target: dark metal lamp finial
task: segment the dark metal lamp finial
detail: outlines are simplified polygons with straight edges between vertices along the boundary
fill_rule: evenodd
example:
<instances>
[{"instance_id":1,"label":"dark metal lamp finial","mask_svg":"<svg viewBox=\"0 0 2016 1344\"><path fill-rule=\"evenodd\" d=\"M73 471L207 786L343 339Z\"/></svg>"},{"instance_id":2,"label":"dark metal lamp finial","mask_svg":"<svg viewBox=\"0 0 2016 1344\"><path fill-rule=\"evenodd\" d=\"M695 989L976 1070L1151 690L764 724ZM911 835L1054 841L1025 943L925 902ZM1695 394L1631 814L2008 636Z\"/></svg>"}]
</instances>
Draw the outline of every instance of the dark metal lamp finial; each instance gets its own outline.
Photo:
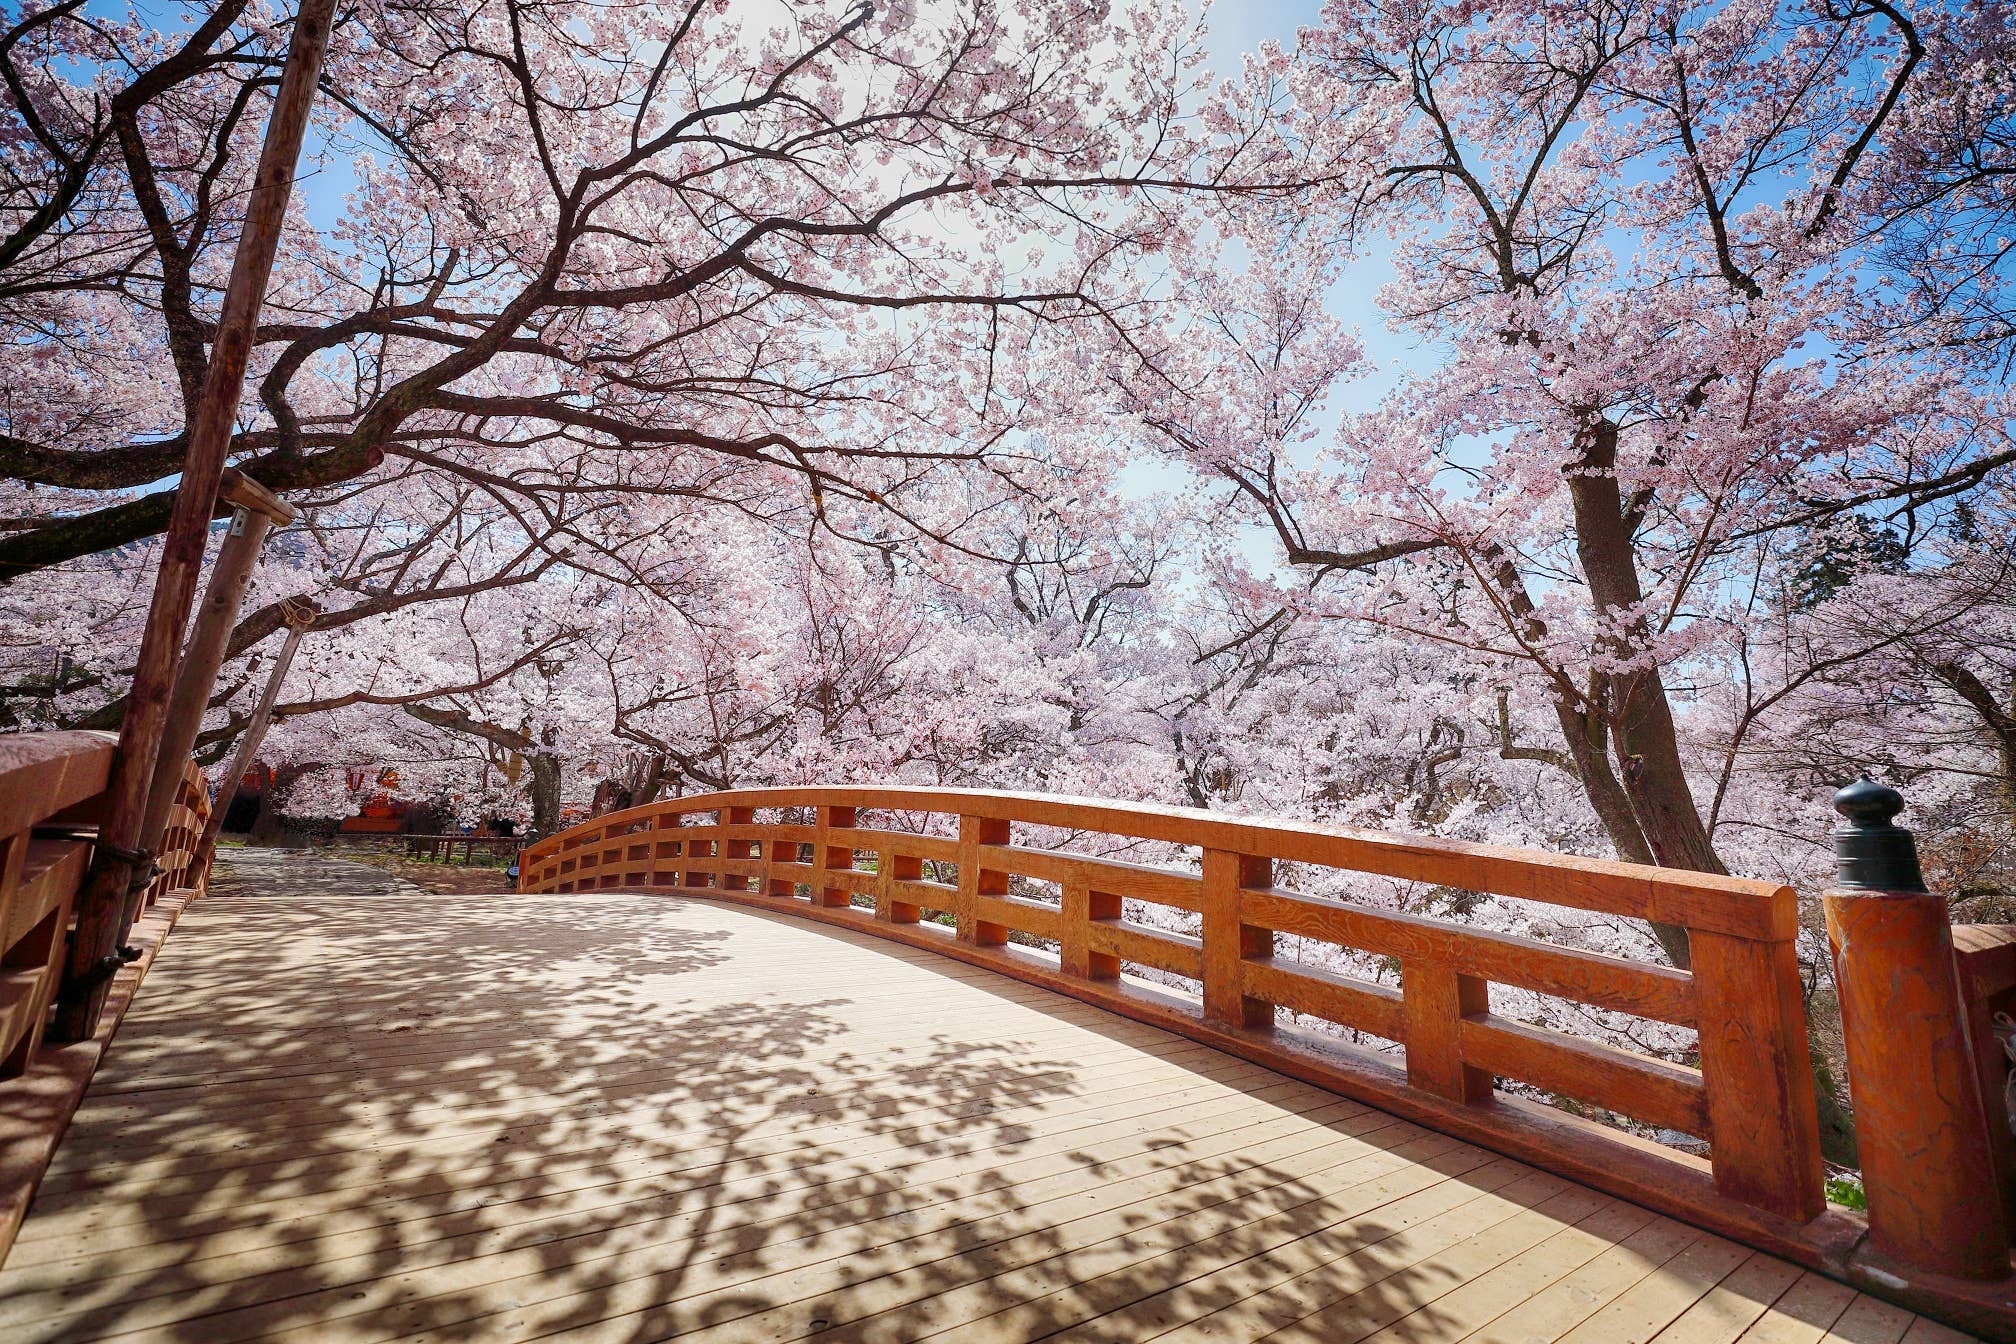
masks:
<instances>
[{"instance_id":1,"label":"dark metal lamp finial","mask_svg":"<svg viewBox=\"0 0 2016 1344\"><path fill-rule=\"evenodd\" d=\"M1913 835L1908 829L1893 824L1906 802L1897 789L1862 778L1836 792L1832 804L1845 822L1833 832L1837 859L1837 887L1853 889L1916 892L1925 890Z\"/></svg>"}]
</instances>

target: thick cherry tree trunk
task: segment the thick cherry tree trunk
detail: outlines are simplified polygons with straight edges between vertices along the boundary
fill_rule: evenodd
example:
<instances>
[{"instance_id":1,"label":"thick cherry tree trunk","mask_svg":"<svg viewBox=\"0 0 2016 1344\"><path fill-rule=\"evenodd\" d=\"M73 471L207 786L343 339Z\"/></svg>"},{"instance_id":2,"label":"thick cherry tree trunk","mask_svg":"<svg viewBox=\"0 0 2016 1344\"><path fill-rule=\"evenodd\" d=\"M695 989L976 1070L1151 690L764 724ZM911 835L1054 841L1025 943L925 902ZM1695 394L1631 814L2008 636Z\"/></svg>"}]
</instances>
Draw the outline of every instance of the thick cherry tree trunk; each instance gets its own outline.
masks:
<instances>
[{"instance_id":1,"label":"thick cherry tree trunk","mask_svg":"<svg viewBox=\"0 0 2016 1344\"><path fill-rule=\"evenodd\" d=\"M1611 745L1621 762L1617 775L1643 848L1657 865L1718 874L1727 871L1714 849L1687 780L1668 692L1659 668L1639 661L1627 672L1611 675L1595 708L1603 713L1617 734ZM1617 428L1596 416L1583 437L1581 457L1568 469L1568 485L1576 523L1578 559L1598 613L1605 616L1637 610L1645 597L1637 567L1633 531L1616 474ZM1641 660L1650 630L1642 615L1626 621L1612 636L1613 652L1622 661ZM1613 797L1598 804L1597 789L1590 791L1600 813L1615 806ZM1681 933L1676 965L1689 965ZM1671 957L1677 951L1663 932L1660 939Z\"/></svg>"},{"instance_id":2,"label":"thick cherry tree trunk","mask_svg":"<svg viewBox=\"0 0 2016 1344\"><path fill-rule=\"evenodd\" d=\"M1651 865L1661 862L1645 831L1631 795L1612 768L1608 748L1610 733L1605 709L1611 687L1607 675L1597 673L1586 692L1575 697L1561 696L1554 702L1569 761L1621 860ZM1524 623L1526 635L1537 643L1544 641L1547 629L1510 554L1494 544L1483 552L1513 614ZM1671 964L1684 969L1692 963L1685 929L1679 926L1647 921ZM1635 565L1631 567L1631 581L1635 586Z\"/></svg>"},{"instance_id":3,"label":"thick cherry tree trunk","mask_svg":"<svg viewBox=\"0 0 2016 1344\"><path fill-rule=\"evenodd\" d=\"M1657 862L1639 826L1631 802L1612 767L1608 754L1608 731L1600 712L1557 704L1557 715L1567 747L1588 799L1610 837L1619 857L1625 861L1650 865Z\"/></svg>"},{"instance_id":4,"label":"thick cherry tree trunk","mask_svg":"<svg viewBox=\"0 0 2016 1344\"><path fill-rule=\"evenodd\" d=\"M1591 708L1619 727L1614 749L1621 758L1621 781L1607 769L1584 771L1585 788L1622 856L1667 867L1720 874L1728 871L1715 851L1686 778L1668 692L1657 666L1643 666L1610 678ZM1615 473L1616 428L1600 419L1592 426L1582 458L1569 471L1569 487L1576 521L1578 558L1599 613L1635 610L1643 598L1632 536L1633 529ZM1856 1152L1853 1121L1823 1056L1817 1050L1812 1058L1825 1156L1852 1166ZM1652 929L1674 966L1686 969L1692 962L1685 929L1654 924ZM1617 631L1615 653L1623 660L1642 648L1649 631L1642 619ZM1575 752L1576 727L1565 714L1562 723ZM1618 811L1616 794L1619 789L1629 809L1628 819Z\"/></svg>"},{"instance_id":5,"label":"thick cherry tree trunk","mask_svg":"<svg viewBox=\"0 0 2016 1344\"><path fill-rule=\"evenodd\" d=\"M1557 719L1586 796L1612 842L1619 858L1629 862L1653 865L1660 862L1641 827L1632 800L1611 765L1608 749L1609 733L1600 710L1602 687L1600 679L1590 707L1579 710L1564 704L1557 705ZM1685 928L1650 920L1649 926L1671 964L1684 969L1692 962Z\"/></svg>"},{"instance_id":6,"label":"thick cherry tree trunk","mask_svg":"<svg viewBox=\"0 0 2016 1344\"><path fill-rule=\"evenodd\" d=\"M1623 789L1653 860L1662 866L1721 874L1727 871L1714 850L1686 778L1668 692L1658 667L1642 665L1609 679L1604 707L1622 734L1613 746L1621 760ZM1615 472L1616 429L1600 421L1583 456L1571 470L1569 486L1576 521L1578 558L1599 614L1606 615L1637 608L1644 600L1630 527ZM1616 632L1614 652L1622 659L1640 658L1650 631L1642 618L1628 622Z\"/></svg>"}]
</instances>

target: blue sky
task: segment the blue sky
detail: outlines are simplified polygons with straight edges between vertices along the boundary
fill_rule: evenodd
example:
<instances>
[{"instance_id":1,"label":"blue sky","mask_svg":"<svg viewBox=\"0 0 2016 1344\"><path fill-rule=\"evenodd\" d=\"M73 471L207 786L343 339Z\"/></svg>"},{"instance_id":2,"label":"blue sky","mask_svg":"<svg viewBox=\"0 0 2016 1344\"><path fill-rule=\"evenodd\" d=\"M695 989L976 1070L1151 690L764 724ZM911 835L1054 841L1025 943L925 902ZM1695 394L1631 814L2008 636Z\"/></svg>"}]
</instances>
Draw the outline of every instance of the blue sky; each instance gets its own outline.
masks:
<instances>
[{"instance_id":1,"label":"blue sky","mask_svg":"<svg viewBox=\"0 0 2016 1344\"><path fill-rule=\"evenodd\" d=\"M1339 407L1356 410L1369 409L1373 402L1394 384L1400 371L1430 363L1417 346L1388 332L1373 299L1389 275L1376 252L1369 259L1353 267L1329 294L1327 307L1341 320L1357 329L1380 373L1340 390ZM1296 47L1298 30L1320 23L1321 0L1221 0L1206 14L1213 69L1226 78L1237 74L1242 54L1269 38L1291 51Z\"/></svg>"}]
</instances>

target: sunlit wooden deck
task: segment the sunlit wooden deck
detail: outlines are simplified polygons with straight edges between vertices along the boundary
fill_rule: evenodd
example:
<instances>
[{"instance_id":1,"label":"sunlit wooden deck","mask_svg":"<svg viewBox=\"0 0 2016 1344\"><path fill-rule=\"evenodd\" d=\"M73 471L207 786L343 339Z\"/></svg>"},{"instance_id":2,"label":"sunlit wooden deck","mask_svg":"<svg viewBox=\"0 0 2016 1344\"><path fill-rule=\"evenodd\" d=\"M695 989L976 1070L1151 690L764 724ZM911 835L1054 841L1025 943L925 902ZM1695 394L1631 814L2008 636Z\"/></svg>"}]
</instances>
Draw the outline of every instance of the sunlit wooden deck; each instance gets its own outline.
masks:
<instances>
[{"instance_id":1,"label":"sunlit wooden deck","mask_svg":"<svg viewBox=\"0 0 2016 1344\"><path fill-rule=\"evenodd\" d=\"M333 879L320 890L213 896L192 909L163 952L67 1137L0 1280L0 1337L12 1341L713 1340L1171 1340L1812 1341L1929 1344L1963 1337L1826 1278L1148 1026L939 955L708 899L624 894L428 897Z\"/></svg>"}]
</instances>

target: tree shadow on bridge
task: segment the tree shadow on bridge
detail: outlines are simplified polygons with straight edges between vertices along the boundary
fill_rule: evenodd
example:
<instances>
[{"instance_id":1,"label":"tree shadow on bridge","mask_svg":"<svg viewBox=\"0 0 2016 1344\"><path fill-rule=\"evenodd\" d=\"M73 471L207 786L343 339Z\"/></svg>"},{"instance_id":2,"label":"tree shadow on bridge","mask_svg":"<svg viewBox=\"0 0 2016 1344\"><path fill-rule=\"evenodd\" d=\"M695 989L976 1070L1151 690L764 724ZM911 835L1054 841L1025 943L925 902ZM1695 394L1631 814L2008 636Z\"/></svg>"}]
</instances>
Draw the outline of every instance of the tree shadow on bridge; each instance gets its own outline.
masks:
<instances>
[{"instance_id":1,"label":"tree shadow on bridge","mask_svg":"<svg viewBox=\"0 0 2016 1344\"><path fill-rule=\"evenodd\" d=\"M1141 1339L1215 1310L1328 1339L1355 1339L1409 1313L1432 1334L1438 1297L1559 1226L1615 1213L1610 1201L1141 1025L917 951L709 902L620 895L385 900L342 893L340 882L315 898L208 901L172 939L45 1185L32 1221L0 1281L0 1332L15 1340L116 1338L130 1331L189 1341L425 1339L917 1339L997 1312L987 1337Z\"/></svg>"}]
</instances>

